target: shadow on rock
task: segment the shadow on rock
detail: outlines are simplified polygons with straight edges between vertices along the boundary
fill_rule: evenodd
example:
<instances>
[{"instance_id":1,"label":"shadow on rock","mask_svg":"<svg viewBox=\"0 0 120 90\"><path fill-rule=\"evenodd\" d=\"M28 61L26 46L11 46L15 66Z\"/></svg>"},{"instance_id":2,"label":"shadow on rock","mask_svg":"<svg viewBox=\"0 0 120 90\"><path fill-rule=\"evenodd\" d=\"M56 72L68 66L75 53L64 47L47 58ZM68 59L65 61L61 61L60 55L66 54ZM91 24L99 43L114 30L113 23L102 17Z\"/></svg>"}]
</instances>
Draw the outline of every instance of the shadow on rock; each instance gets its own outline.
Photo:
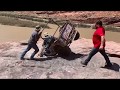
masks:
<instances>
[{"instance_id":1,"label":"shadow on rock","mask_svg":"<svg viewBox=\"0 0 120 90\"><path fill-rule=\"evenodd\" d=\"M111 57L115 57L120 58L120 55L114 54L107 54Z\"/></svg>"},{"instance_id":2,"label":"shadow on rock","mask_svg":"<svg viewBox=\"0 0 120 90\"><path fill-rule=\"evenodd\" d=\"M113 63L113 66L108 68L109 67L101 67L103 68L113 70L119 72L120 67L117 63Z\"/></svg>"},{"instance_id":3,"label":"shadow on rock","mask_svg":"<svg viewBox=\"0 0 120 90\"><path fill-rule=\"evenodd\" d=\"M60 54L59 58L60 57L67 60L74 60L78 58L83 58L83 57L88 55L86 54L76 54L73 52L71 52L69 56L61 56Z\"/></svg>"},{"instance_id":4,"label":"shadow on rock","mask_svg":"<svg viewBox=\"0 0 120 90\"><path fill-rule=\"evenodd\" d=\"M83 57L88 55L86 54L76 54L72 52L71 52L69 56L63 55L50 56L46 57L34 58L34 61L43 61L55 59L58 57L60 57L67 60L71 61L72 60L76 60L78 58L83 58ZM27 60L31 60L28 58L24 59Z\"/></svg>"},{"instance_id":5,"label":"shadow on rock","mask_svg":"<svg viewBox=\"0 0 120 90\"><path fill-rule=\"evenodd\" d=\"M57 58L57 56L52 56L50 57L45 57L35 58L32 60L37 61L42 61L51 60ZM26 58L26 60L30 60L32 59Z\"/></svg>"}]
</instances>

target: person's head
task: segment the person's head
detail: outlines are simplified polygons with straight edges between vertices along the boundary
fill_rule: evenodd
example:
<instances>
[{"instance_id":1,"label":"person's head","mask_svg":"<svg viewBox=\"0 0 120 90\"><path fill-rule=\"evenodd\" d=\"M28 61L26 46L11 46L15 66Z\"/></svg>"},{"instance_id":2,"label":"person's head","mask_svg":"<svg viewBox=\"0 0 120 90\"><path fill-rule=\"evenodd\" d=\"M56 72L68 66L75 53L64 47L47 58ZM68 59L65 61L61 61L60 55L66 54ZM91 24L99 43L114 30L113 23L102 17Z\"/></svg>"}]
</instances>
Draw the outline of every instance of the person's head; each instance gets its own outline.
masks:
<instances>
[{"instance_id":1,"label":"person's head","mask_svg":"<svg viewBox=\"0 0 120 90\"><path fill-rule=\"evenodd\" d=\"M48 33L46 31L44 34L44 37L47 37L48 35Z\"/></svg>"},{"instance_id":2,"label":"person's head","mask_svg":"<svg viewBox=\"0 0 120 90\"><path fill-rule=\"evenodd\" d=\"M102 20L101 22L100 20L96 22L95 27L96 28L103 26L102 25Z\"/></svg>"},{"instance_id":3,"label":"person's head","mask_svg":"<svg viewBox=\"0 0 120 90\"><path fill-rule=\"evenodd\" d=\"M38 33L41 29L40 25L37 25L35 28L35 29Z\"/></svg>"}]
</instances>

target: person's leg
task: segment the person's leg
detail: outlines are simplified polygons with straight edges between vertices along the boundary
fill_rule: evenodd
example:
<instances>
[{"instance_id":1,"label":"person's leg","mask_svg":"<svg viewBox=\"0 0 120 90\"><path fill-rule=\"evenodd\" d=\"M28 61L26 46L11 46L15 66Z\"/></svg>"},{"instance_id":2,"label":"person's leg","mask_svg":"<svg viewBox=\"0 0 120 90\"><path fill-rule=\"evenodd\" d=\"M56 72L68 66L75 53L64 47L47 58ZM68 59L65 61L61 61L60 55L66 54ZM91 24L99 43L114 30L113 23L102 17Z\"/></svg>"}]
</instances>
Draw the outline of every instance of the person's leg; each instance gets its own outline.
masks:
<instances>
[{"instance_id":1,"label":"person's leg","mask_svg":"<svg viewBox=\"0 0 120 90\"><path fill-rule=\"evenodd\" d=\"M24 52L21 54L20 59L23 60L26 53L32 48L30 44L28 44L28 45Z\"/></svg>"},{"instance_id":2,"label":"person's leg","mask_svg":"<svg viewBox=\"0 0 120 90\"><path fill-rule=\"evenodd\" d=\"M39 49L37 45L36 44L32 44L32 48L35 50L32 54L30 58L31 59L33 59L36 53L37 54L39 51Z\"/></svg>"},{"instance_id":3,"label":"person's leg","mask_svg":"<svg viewBox=\"0 0 120 90\"><path fill-rule=\"evenodd\" d=\"M111 67L112 65L106 53L105 54L105 50L99 50L99 51L103 56L105 58L106 62L107 65L105 65Z\"/></svg>"},{"instance_id":4,"label":"person's leg","mask_svg":"<svg viewBox=\"0 0 120 90\"><path fill-rule=\"evenodd\" d=\"M45 47L43 46L41 49L39 56L40 54L40 57L43 57L45 51Z\"/></svg>"},{"instance_id":5,"label":"person's leg","mask_svg":"<svg viewBox=\"0 0 120 90\"><path fill-rule=\"evenodd\" d=\"M93 48L91 52L89 54L87 59L83 62L80 62L84 65L87 65L88 63L91 59L99 50L100 49L94 48Z\"/></svg>"},{"instance_id":6,"label":"person's leg","mask_svg":"<svg viewBox=\"0 0 120 90\"><path fill-rule=\"evenodd\" d=\"M49 47L51 46L48 44L47 44L45 48L46 52L46 53L50 53Z\"/></svg>"}]
</instances>

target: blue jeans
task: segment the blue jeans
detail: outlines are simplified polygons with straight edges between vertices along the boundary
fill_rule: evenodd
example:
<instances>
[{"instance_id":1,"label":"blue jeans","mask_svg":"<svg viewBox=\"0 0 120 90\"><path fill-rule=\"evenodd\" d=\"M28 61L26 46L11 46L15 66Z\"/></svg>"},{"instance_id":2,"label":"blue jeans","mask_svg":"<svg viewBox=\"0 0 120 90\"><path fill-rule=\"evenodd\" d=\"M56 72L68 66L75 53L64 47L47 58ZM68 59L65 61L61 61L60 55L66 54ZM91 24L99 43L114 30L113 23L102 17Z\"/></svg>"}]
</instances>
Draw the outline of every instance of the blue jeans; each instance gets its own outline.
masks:
<instances>
[{"instance_id":1,"label":"blue jeans","mask_svg":"<svg viewBox=\"0 0 120 90\"><path fill-rule=\"evenodd\" d=\"M107 55L108 54L106 54L104 49L102 50L101 50L98 48L93 48L88 57L85 61L87 64L89 62L94 55L98 52L100 52L105 59L107 64L110 64L111 63Z\"/></svg>"},{"instance_id":2,"label":"blue jeans","mask_svg":"<svg viewBox=\"0 0 120 90\"><path fill-rule=\"evenodd\" d=\"M35 44L28 44L27 48L25 50L22 54L20 58L21 59L23 59L26 53L32 48L35 50L32 54L30 58L33 59L36 53L37 54L39 51L39 49L37 45Z\"/></svg>"}]
</instances>

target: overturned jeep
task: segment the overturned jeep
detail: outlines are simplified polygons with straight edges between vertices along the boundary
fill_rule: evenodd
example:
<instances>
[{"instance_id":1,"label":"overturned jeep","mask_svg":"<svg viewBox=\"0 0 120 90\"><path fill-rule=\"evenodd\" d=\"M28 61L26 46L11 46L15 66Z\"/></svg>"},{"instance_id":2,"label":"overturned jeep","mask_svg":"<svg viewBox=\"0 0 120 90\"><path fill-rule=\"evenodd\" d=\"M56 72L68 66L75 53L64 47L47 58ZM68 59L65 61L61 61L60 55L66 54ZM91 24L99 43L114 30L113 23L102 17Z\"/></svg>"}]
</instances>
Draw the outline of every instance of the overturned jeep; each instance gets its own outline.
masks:
<instances>
[{"instance_id":1,"label":"overturned jeep","mask_svg":"<svg viewBox=\"0 0 120 90\"><path fill-rule=\"evenodd\" d=\"M69 22L66 22L63 26L56 30L59 30L59 36L57 38L53 36L47 34L46 33L45 38L41 38L45 41L43 41L43 45L42 45L43 47L40 53L40 57L44 56L42 55L48 56L52 56L61 55L59 56L63 55L61 56L66 56L70 55L71 51L71 49L69 47L72 42L72 41L76 40L80 38L80 36L79 32L75 30L75 26Z\"/></svg>"}]
</instances>

